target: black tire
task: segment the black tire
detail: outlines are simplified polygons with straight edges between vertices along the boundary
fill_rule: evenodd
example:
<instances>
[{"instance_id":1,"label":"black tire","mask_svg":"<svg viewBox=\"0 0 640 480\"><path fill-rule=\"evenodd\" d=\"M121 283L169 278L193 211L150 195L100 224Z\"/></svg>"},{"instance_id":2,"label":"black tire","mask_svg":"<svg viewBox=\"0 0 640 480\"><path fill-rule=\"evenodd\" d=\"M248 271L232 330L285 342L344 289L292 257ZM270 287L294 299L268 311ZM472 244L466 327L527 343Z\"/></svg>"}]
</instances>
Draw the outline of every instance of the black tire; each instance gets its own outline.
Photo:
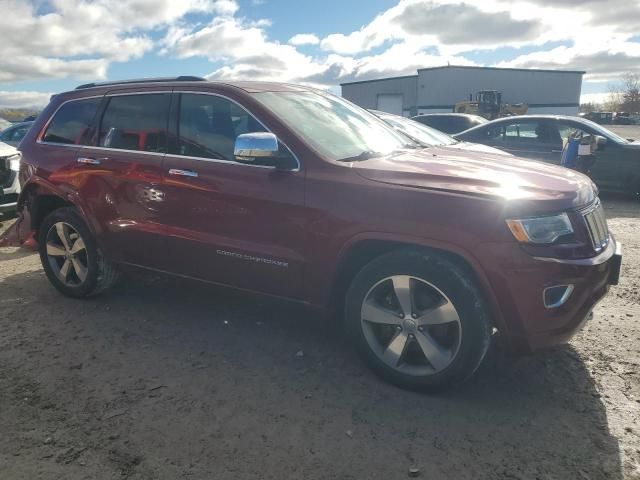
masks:
<instances>
[{"instance_id":1,"label":"black tire","mask_svg":"<svg viewBox=\"0 0 640 480\"><path fill-rule=\"evenodd\" d=\"M55 210L46 217L39 228L38 236L39 252L42 265L49 280L58 291L67 296L77 298L83 298L96 295L110 288L118 279L119 273L115 265L104 257L98 248L95 240L86 224L75 208L66 207ZM86 277L82 280L77 279L74 285L66 284L59 279L50 260L50 256L47 252L47 238L50 231L60 222L70 226L84 242L83 265L86 265Z\"/></svg>"},{"instance_id":2,"label":"black tire","mask_svg":"<svg viewBox=\"0 0 640 480\"><path fill-rule=\"evenodd\" d=\"M406 249L392 252L376 258L364 267L353 280L346 297L345 316L347 330L359 353L369 367L382 378L400 387L413 390L434 392L458 384L471 376L480 365L489 347L492 328L486 304L469 268L445 255L424 250ZM370 324L362 320L363 302L377 285L384 285L385 279L397 276L412 276L411 282L424 281L444 295L445 305L452 303L458 318L455 323L456 351L450 355L450 363L438 371L426 360L427 368L434 368L431 372L418 374L414 372L409 374L384 362L369 343L365 330ZM414 335L409 335L417 345L418 331ZM403 348L401 356L408 352L407 343ZM398 336L403 326L395 326ZM431 327L416 327L422 329ZM415 323L411 322L411 329Z\"/></svg>"}]
</instances>

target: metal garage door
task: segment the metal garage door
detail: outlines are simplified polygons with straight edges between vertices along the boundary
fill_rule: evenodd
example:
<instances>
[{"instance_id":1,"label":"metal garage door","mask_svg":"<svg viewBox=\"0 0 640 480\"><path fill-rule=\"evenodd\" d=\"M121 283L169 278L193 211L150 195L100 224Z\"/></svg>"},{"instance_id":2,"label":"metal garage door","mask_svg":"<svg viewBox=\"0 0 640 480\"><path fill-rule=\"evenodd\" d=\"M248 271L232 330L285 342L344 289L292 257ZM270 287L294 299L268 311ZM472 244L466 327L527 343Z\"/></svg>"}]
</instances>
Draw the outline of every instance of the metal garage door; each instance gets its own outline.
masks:
<instances>
[{"instance_id":1,"label":"metal garage door","mask_svg":"<svg viewBox=\"0 0 640 480\"><path fill-rule=\"evenodd\" d=\"M403 96L400 94L379 94L377 98L377 110L383 111L389 113L398 115L402 115L403 111Z\"/></svg>"}]
</instances>

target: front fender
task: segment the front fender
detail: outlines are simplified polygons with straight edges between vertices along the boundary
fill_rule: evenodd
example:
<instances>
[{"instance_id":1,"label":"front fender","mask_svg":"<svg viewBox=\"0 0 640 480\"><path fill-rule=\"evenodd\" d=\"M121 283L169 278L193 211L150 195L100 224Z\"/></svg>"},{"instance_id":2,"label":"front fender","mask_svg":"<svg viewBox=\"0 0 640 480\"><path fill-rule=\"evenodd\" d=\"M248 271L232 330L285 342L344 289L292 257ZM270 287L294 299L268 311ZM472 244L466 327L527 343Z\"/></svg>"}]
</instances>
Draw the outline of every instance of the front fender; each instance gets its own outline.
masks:
<instances>
[{"instance_id":1,"label":"front fender","mask_svg":"<svg viewBox=\"0 0 640 480\"><path fill-rule=\"evenodd\" d=\"M423 237L383 232L362 232L351 237L341 248L337 258L336 265L341 265L354 249L364 242L372 241L385 242L396 244L401 248L406 247L416 247L440 251L455 256L464 262L474 273L487 302L493 322L499 330L506 333L509 327L503 316L497 299L481 264L471 252L459 245Z\"/></svg>"}]
</instances>

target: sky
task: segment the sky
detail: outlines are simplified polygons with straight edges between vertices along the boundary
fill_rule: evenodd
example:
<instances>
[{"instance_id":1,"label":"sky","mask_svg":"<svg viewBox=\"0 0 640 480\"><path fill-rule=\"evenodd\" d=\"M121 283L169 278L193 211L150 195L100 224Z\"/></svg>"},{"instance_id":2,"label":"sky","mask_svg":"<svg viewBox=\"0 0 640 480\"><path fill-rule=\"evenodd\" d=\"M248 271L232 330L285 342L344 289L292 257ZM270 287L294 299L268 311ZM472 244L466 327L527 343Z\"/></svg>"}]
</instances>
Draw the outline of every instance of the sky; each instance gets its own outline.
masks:
<instances>
[{"instance_id":1,"label":"sky","mask_svg":"<svg viewBox=\"0 0 640 480\"><path fill-rule=\"evenodd\" d=\"M41 0L0 0L0 107L43 108L51 95L87 82L159 76L197 75L212 79L270 80L303 83L340 92L339 83L416 73L417 68L450 64L508 67L585 70L582 101L601 101L625 72L640 73L640 0L484 0L463 2L450 0Z\"/></svg>"}]
</instances>

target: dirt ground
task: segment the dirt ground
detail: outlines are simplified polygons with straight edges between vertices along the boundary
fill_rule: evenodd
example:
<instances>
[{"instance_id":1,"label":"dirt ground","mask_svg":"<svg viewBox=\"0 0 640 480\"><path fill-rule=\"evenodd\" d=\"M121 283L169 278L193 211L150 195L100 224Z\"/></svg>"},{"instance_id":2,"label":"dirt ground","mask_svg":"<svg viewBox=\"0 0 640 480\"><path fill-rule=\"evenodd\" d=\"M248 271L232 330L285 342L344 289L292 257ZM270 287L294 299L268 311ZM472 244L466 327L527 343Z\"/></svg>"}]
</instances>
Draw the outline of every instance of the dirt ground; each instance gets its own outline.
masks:
<instances>
[{"instance_id":1,"label":"dirt ground","mask_svg":"<svg viewBox=\"0 0 640 480\"><path fill-rule=\"evenodd\" d=\"M604 125L604 127L616 133L624 138L630 138L640 142L640 125Z\"/></svg>"},{"instance_id":2,"label":"dirt ground","mask_svg":"<svg viewBox=\"0 0 640 480\"><path fill-rule=\"evenodd\" d=\"M596 309L595 317L568 346L513 360L493 351L474 378L460 388L437 397L410 393L382 383L367 370L337 333L305 309L182 280L139 274L130 275L115 291L85 302L64 298L48 284L36 255L9 248L0 249L0 479L386 479L407 478L410 468L416 468L421 479L640 479L640 202L605 197L610 226L624 246L624 263L621 282Z\"/></svg>"}]
</instances>

